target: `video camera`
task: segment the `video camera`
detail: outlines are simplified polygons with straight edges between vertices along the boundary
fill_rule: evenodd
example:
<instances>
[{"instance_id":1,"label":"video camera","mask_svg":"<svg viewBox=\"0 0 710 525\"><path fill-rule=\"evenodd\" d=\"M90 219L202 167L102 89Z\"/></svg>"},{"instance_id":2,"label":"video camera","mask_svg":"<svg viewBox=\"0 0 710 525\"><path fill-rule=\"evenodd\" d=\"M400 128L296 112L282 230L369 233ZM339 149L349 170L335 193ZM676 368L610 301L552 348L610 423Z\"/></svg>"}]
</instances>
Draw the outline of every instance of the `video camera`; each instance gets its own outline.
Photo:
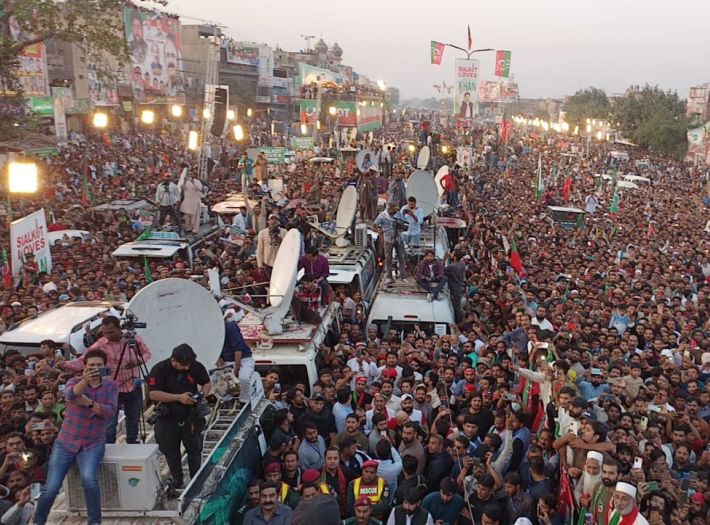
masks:
<instances>
[{"instance_id":1,"label":"video camera","mask_svg":"<svg viewBox=\"0 0 710 525\"><path fill-rule=\"evenodd\" d=\"M126 311L123 318L121 320L121 328L125 330L133 331L137 329L143 329L147 328L147 322L138 322L138 319L136 315L128 311Z\"/></svg>"}]
</instances>

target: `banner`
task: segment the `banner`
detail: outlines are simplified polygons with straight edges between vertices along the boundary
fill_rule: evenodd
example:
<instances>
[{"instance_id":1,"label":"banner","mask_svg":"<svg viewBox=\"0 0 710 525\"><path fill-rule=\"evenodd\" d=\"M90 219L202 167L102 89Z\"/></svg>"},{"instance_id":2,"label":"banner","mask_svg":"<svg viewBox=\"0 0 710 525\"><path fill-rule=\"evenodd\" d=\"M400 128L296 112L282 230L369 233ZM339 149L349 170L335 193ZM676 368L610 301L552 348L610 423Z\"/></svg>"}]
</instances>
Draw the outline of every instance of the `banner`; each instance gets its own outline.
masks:
<instances>
[{"instance_id":1,"label":"banner","mask_svg":"<svg viewBox=\"0 0 710 525\"><path fill-rule=\"evenodd\" d=\"M440 65L442 61L444 52L445 44L437 42L432 40L431 43L431 64Z\"/></svg>"},{"instance_id":2,"label":"banner","mask_svg":"<svg viewBox=\"0 0 710 525\"><path fill-rule=\"evenodd\" d=\"M465 168L470 168L472 160L472 148L470 147L461 146L456 148L456 163Z\"/></svg>"},{"instance_id":3,"label":"banner","mask_svg":"<svg viewBox=\"0 0 710 525\"><path fill-rule=\"evenodd\" d=\"M257 68L258 72L258 85L261 86L271 87L273 84L273 79L274 57L272 48L266 45L260 45L258 49L259 53L259 63Z\"/></svg>"},{"instance_id":4,"label":"banner","mask_svg":"<svg viewBox=\"0 0 710 525\"><path fill-rule=\"evenodd\" d=\"M60 98L64 106L65 111L68 112L73 109L75 104L75 100L72 88L68 87L51 87L51 96L54 98Z\"/></svg>"},{"instance_id":5,"label":"banner","mask_svg":"<svg viewBox=\"0 0 710 525\"><path fill-rule=\"evenodd\" d=\"M455 92L454 109L455 113L459 119L471 119L478 113L478 86L479 70L480 64L479 60L470 60L457 58L455 61Z\"/></svg>"},{"instance_id":6,"label":"banner","mask_svg":"<svg viewBox=\"0 0 710 525\"><path fill-rule=\"evenodd\" d=\"M127 43L131 59L130 81L136 101L146 101L160 97L176 95L181 89L181 34L179 18L160 12L145 11L134 7L124 7L124 21Z\"/></svg>"},{"instance_id":7,"label":"banner","mask_svg":"<svg viewBox=\"0 0 710 525\"><path fill-rule=\"evenodd\" d=\"M519 98L518 87L517 83L509 83L505 81L481 81L479 84L479 102L507 103L514 102Z\"/></svg>"},{"instance_id":8,"label":"banner","mask_svg":"<svg viewBox=\"0 0 710 525\"><path fill-rule=\"evenodd\" d=\"M44 208L31 214L12 222L10 228L11 232L12 266L13 275L20 275L27 254L33 254L39 271L51 272L52 263Z\"/></svg>"},{"instance_id":9,"label":"banner","mask_svg":"<svg viewBox=\"0 0 710 525\"><path fill-rule=\"evenodd\" d=\"M46 96L31 96L27 98L27 104L31 113L37 116L53 116L54 114L53 98Z\"/></svg>"},{"instance_id":10,"label":"banner","mask_svg":"<svg viewBox=\"0 0 710 525\"><path fill-rule=\"evenodd\" d=\"M338 84L342 84L343 78L341 74L326 69L315 67L303 62L299 62L299 69L300 83L299 87L313 83L326 82L332 82ZM352 72L353 80L356 78L356 74Z\"/></svg>"},{"instance_id":11,"label":"banner","mask_svg":"<svg viewBox=\"0 0 710 525\"><path fill-rule=\"evenodd\" d=\"M495 76L509 78L511 55L511 51L499 50L496 53Z\"/></svg>"},{"instance_id":12,"label":"banner","mask_svg":"<svg viewBox=\"0 0 710 525\"><path fill-rule=\"evenodd\" d=\"M291 137L291 146L292 150L296 151L301 150L310 150L314 149L314 141L313 137Z\"/></svg>"},{"instance_id":13,"label":"banner","mask_svg":"<svg viewBox=\"0 0 710 525\"><path fill-rule=\"evenodd\" d=\"M285 164L285 158L286 148L282 147L261 147L259 148L249 148L247 152L249 159L255 160L260 152L264 153L267 160L268 164L273 165Z\"/></svg>"},{"instance_id":14,"label":"banner","mask_svg":"<svg viewBox=\"0 0 710 525\"><path fill-rule=\"evenodd\" d=\"M357 118L357 126L358 132L362 133L379 129L382 127L382 118L383 108L378 106L360 106L356 112Z\"/></svg>"},{"instance_id":15,"label":"banner","mask_svg":"<svg viewBox=\"0 0 710 525\"><path fill-rule=\"evenodd\" d=\"M59 144L66 144L68 139L65 108L63 99L56 97L53 100L53 109L55 133L57 140Z\"/></svg>"},{"instance_id":16,"label":"banner","mask_svg":"<svg viewBox=\"0 0 710 525\"><path fill-rule=\"evenodd\" d=\"M23 96L45 96L49 94L46 48L44 43L37 43L27 47L20 52L18 57L19 61L19 66L16 71L16 77L22 88ZM24 32L14 16L11 15L7 23L11 39L17 42L29 41L33 38L33 34Z\"/></svg>"},{"instance_id":17,"label":"banner","mask_svg":"<svg viewBox=\"0 0 710 525\"><path fill-rule=\"evenodd\" d=\"M300 105L300 122L308 124L316 124L319 115L318 100L306 99L308 100L301 100Z\"/></svg>"},{"instance_id":18,"label":"banner","mask_svg":"<svg viewBox=\"0 0 710 525\"><path fill-rule=\"evenodd\" d=\"M344 126L353 127L357 125L357 103L354 101L337 101L334 105L336 109L336 124L339 126Z\"/></svg>"},{"instance_id":19,"label":"banner","mask_svg":"<svg viewBox=\"0 0 710 525\"><path fill-rule=\"evenodd\" d=\"M239 42L230 38L226 39L223 38L222 45L226 52L226 61L229 63L255 66L259 66L260 59L259 54L259 47L257 43L243 42Z\"/></svg>"},{"instance_id":20,"label":"banner","mask_svg":"<svg viewBox=\"0 0 710 525\"><path fill-rule=\"evenodd\" d=\"M89 94L91 100L95 106L119 106L119 99L118 92L115 86L111 83L100 78L99 72L92 66L87 67L87 75Z\"/></svg>"}]
</instances>

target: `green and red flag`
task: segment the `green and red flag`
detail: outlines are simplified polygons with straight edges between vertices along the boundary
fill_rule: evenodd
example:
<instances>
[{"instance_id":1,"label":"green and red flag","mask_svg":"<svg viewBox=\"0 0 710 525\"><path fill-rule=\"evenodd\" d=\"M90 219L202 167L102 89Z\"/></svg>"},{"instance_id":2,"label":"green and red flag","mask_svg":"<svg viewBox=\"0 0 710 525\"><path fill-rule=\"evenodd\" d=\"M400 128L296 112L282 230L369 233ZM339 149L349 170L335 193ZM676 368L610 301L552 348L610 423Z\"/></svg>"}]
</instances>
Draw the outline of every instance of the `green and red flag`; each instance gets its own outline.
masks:
<instances>
[{"instance_id":1,"label":"green and red flag","mask_svg":"<svg viewBox=\"0 0 710 525\"><path fill-rule=\"evenodd\" d=\"M565 179L564 183L563 184L563 190L562 190L564 202L569 204L571 194L572 184L572 178L568 175Z\"/></svg>"},{"instance_id":2,"label":"green and red flag","mask_svg":"<svg viewBox=\"0 0 710 525\"><path fill-rule=\"evenodd\" d=\"M470 25L468 25L467 30L468 28L467 35L467 46L469 51L471 50L473 46L473 42L471 32Z\"/></svg>"},{"instance_id":3,"label":"green and red flag","mask_svg":"<svg viewBox=\"0 0 710 525\"><path fill-rule=\"evenodd\" d=\"M12 280L10 262L8 257L7 250L3 248L2 253L2 262L4 282L4 288L8 289L12 288Z\"/></svg>"},{"instance_id":4,"label":"green and red flag","mask_svg":"<svg viewBox=\"0 0 710 525\"><path fill-rule=\"evenodd\" d=\"M510 262L510 266L515 270L518 276L522 279L526 277L527 275L520 256L517 250L517 241L513 237L511 245Z\"/></svg>"},{"instance_id":5,"label":"green and red flag","mask_svg":"<svg viewBox=\"0 0 710 525\"><path fill-rule=\"evenodd\" d=\"M511 52L504 50L496 50L495 76L508 78L510 73Z\"/></svg>"},{"instance_id":6,"label":"green and red flag","mask_svg":"<svg viewBox=\"0 0 710 525\"><path fill-rule=\"evenodd\" d=\"M438 65L442 62L445 44L431 40L431 64Z\"/></svg>"},{"instance_id":7,"label":"green and red flag","mask_svg":"<svg viewBox=\"0 0 710 525\"><path fill-rule=\"evenodd\" d=\"M538 159L538 164L534 187L535 193L535 198L539 198L542 194L543 188L542 174L542 170L541 153Z\"/></svg>"},{"instance_id":8,"label":"green and red flag","mask_svg":"<svg viewBox=\"0 0 710 525\"><path fill-rule=\"evenodd\" d=\"M614 192L611 203L609 209L609 213L616 213L618 212L619 202L619 190L618 186L614 188Z\"/></svg>"},{"instance_id":9,"label":"green and red flag","mask_svg":"<svg viewBox=\"0 0 710 525\"><path fill-rule=\"evenodd\" d=\"M148 262L148 258L144 255L144 275L148 284L152 283L152 274L150 266Z\"/></svg>"}]
</instances>

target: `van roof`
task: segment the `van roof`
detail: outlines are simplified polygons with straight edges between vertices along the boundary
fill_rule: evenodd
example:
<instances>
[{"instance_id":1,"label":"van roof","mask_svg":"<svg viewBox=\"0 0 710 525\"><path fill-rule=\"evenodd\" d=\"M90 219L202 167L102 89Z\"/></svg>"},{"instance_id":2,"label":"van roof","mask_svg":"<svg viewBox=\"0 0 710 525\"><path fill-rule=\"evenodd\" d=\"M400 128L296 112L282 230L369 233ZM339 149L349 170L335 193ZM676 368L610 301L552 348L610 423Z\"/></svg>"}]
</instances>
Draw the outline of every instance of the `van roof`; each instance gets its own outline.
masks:
<instances>
[{"instance_id":1,"label":"van roof","mask_svg":"<svg viewBox=\"0 0 710 525\"><path fill-rule=\"evenodd\" d=\"M444 291L441 295L439 300L429 302L424 292L420 290L416 284L401 284L397 281L394 286L390 288L380 287L373 301L367 322L386 320L392 315L392 321L440 323L450 324L454 322L452 307L448 292Z\"/></svg>"},{"instance_id":2,"label":"van roof","mask_svg":"<svg viewBox=\"0 0 710 525\"><path fill-rule=\"evenodd\" d=\"M7 329L0 337L0 343L38 343L46 339L51 339L57 342L67 342L68 335L78 329L87 321L101 314L108 312L111 308L122 309L124 303L116 302L92 301L83 301L66 304L44 312L33 318L25 320Z\"/></svg>"},{"instance_id":3,"label":"van roof","mask_svg":"<svg viewBox=\"0 0 710 525\"><path fill-rule=\"evenodd\" d=\"M131 242L120 245L112 254L115 257L140 257L144 256L158 258L168 258L173 256L180 250L188 247L188 243L183 241L167 240L146 240L142 241Z\"/></svg>"}]
</instances>

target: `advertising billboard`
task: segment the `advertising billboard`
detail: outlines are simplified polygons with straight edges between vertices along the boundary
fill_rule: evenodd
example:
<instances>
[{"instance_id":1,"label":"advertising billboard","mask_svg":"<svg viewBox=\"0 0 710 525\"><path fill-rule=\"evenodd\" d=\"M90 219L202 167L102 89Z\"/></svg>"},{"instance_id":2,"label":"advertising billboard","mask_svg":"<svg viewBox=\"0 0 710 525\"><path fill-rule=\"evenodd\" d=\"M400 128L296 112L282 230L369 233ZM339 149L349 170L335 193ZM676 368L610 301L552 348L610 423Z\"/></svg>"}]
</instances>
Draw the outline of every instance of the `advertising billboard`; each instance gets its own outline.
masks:
<instances>
[{"instance_id":1,"label":"advertising billboard","mask_svg":"<svg viewBox=\"0 0 710 525\"><path fill-rule=\"evenodd\" d=\"M256 43L236 41L230 38L222 39L222 45L226 53L226 60L228 63L255 66L259 66L259 47Z\"/></svg>"},{"instance_id":2,"label":"advertising billboard","mask_svg":"<svg viewBox=\"0 0 710 525\"><path fill-rule=\"evenodd\" d=\"M456 116L460 119L473 119L478 111L478 84L480 64L479 60L470 60L457 58L455 61L455 92L454 109Z\"/></svg>"}]
</instances>

